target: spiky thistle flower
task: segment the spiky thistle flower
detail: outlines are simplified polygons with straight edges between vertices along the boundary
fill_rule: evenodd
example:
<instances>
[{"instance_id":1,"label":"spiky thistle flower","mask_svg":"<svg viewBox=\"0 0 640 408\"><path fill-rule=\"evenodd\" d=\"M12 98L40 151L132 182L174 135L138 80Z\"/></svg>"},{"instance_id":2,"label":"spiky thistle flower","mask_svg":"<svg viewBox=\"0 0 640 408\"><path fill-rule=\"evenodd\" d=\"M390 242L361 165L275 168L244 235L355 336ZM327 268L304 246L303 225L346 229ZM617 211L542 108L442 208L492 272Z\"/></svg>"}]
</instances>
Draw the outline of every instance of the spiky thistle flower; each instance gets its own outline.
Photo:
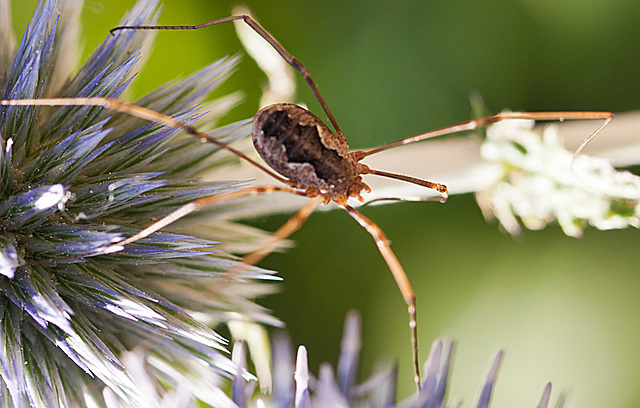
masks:
<instances>
[{"instance_id":1,"label":"spiky thistle flower","mask_svg":"<svg viewBox=\"0 0 640 408\"><path fill-rule=\"evenodd\" d=\"M273 393L271 398L251 399L253 386L240 376L236 376L233 386L233 398L239 407L255 406L260 407L291 407L299 408L320 407L371 407L438 408L457 407L461 405L461 399L447 397L452 360L453 344L449 341L437 340L433 342L429 357L424 369L425 375L421 390L415 395L402 402L396 403L396 390L397 371L395 367L379 367L373 376L361 383L357 382L357 377L361 345L359 313L350 312L345 322L338 365L335 375L330 365L326 363L321 366L317 377L309 373L307 362L307 351L302 345L298 350L295 364L290 342L286 336L276 336L273 341L274 361L273 367L274 373ZM483 382L480 387L475 407L480 408L489 407L503 356L503 351L499 350L491 361ZM245 352L241 342L234 345L233 360L240 367L244 366ZM548 408L551 394L551 383L544 388L538 408ZM560 408L564 406L564 397L560 396L555 407Z\"/></svg>"},{"instance_id":2,"label":"spiky thistle flower","mask_svg":"<svg viewBox=\"0 0 640 408\"><path fill-rule=\"evenodd\" d=\"M0 274L0 404L4 407L104 406L110 395L125 406L144 407L159 403L150 400L143 384L136 382L119 357L133 348L142 353L154 389L182 390L214 406L232 405L220 388L221 377L235 374L235 366L221 352L226 341L208 327L237 317L271 323L277 322L249 299L273 290L261 281L274 277L254 267L244 271L242 283L226 279L224 273L236 260L214 247L215 239L227 238L223 228L212 228L207 238L161 232L127 246L120 252L93 257L97 250L120 240L191 200L238 187L235 182L200 182L197 174L229 162L216 149L172 129L121 115L107 114L103 108L87 107L44 108L3 106L0 112ZM39 5L17 49L12 42L8 1L1 1L0 71L3 76L2 99L91 96L120 97L130 84L150 33L131 31L107 37L80 69L67 62L76 61L80 0L49 0ZM237 59L227 57L184 79L165 86L135 102L191 124L205 114L196 106L232 72ZM120 23L129 25L152 24L157 20L156 0L142 0ZM247 122L239 122L208 133L227 142L247 135ZM179 379L189 380L193 387L178 386ZM234 239L250 239L241 232L235 231ZM208 375L196 375L201 370L207 370Z\"/></svg>"}]
</instances>

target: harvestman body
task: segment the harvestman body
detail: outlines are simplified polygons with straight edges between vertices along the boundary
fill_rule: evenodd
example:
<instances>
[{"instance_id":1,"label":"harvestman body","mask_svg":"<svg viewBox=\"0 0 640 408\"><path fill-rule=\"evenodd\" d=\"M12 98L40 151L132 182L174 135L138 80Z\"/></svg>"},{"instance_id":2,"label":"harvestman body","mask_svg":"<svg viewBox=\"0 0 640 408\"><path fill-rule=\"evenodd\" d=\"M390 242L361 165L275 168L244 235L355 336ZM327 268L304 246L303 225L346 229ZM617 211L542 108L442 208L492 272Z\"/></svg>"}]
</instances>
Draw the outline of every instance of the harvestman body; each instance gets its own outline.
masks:
<instances>
[{"instance_id":1,"label":"harvestman body","mask_svg":"<svg viewBox=\"0 0 640 408\"><path fill-rule=\"evenodd\" d=\"M195 26L123 26L112 29L111 33L125 29L177 30L196 29L241 19L260 35L292 66L299 71L312 90L335 130L335 134L316 115L297 105L284 103L267 106L256 113L252 123L252 140L257 151L269 167L257 162L238 150L170 117L142 107L125 103L114 99L98 97L82 98L3 100L1 105L101 106L149 120L180 128L204 141L218 145L259 168L287 186L272 186L252 187L200 199L185 205L129 238L89 255L99 255L121 250L124 246L158 231L182 217L208 205L244 196L282 192L313 198L273 234L261 248L243 258L243 264L254 265L274 250L277 243L299 229L318 204L334 202L343 209L372 235L396 282L408 307L413 355L414 379L419 389L421 384L419 369L415 296L409 281L400 263L391 249L387 237L375 223L347 204L349 198L363 199L361 193L370 191L369 186L362 181L362 175L371 174L408 182L439 191L441 203L447 200L448 191L445 185L399 174L372 169L359 161L368 156L394 147L444 135L467 131L506 119L560 120L587 119L605 120L580 146L575 155L610 122L614 115L609 112L524 112L502 113L461 123L403 139L366 151L349 151L347 141L307 69L281 46L271 35L248 15L237 15ZM232 277L235 268L228 272Z\"/></svg>"}]
</instances>

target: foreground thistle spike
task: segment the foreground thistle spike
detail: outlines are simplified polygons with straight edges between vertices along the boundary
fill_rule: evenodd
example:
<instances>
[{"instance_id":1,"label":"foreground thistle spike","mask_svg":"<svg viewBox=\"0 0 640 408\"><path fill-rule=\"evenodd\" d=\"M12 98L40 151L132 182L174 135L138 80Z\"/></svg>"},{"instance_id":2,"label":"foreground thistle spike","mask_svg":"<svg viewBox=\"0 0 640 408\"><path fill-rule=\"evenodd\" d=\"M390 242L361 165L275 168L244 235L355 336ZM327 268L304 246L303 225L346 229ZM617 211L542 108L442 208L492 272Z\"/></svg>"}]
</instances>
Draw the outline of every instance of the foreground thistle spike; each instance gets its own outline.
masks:
<instances>
[{"instance_id":1,"label":"foreground thistle spike","mask_svg":"<svg viewBox=\"0 0 640 408\"><path fill-rule=\"evenodd\" d=\"M240 407L252 406L305 408L310 407L388 407L421 408L434 407L439 408L456 407L460 405L460 400L448 396L449 379L452 365L453 346L451 342L437 340L433 342L428 360L425 365L425 377L420 391L406 400L396 403L395 385L397 380L397 371L395 366L378 369L370 378L359 384L357 378L361 340L361 326L359 314L353 311L348 314L345 322L336 374L327 363L321 365L317 378L309 373L306 347L300 346L294 363L292 347L290 341L285 335L275 336L273 340L274 360L274 387L272 396L263 396L252 399L252 385L242 378L236 377L233 386L235 403ZM474 408L489 408L499 370L503 360L503 351L498 351L491 360L478 392ZM551 397L551 383L544 388L538 408L549 408ZM555 408L562 408L565 398L561 396ZM236 345L240 356L243 351L242 345Z\"/></svg>"}]
</instances>

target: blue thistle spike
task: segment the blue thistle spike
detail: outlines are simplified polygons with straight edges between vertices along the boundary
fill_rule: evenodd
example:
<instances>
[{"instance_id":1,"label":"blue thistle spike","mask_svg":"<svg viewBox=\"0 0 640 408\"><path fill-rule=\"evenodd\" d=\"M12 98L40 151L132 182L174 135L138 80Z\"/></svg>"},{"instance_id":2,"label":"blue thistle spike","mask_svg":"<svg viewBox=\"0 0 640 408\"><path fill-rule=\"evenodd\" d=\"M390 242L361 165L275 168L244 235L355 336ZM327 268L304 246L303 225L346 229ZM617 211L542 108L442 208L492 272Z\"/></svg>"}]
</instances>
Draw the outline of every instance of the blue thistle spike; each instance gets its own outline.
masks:
<instances>
[{"instance_id":1,"label":"blue thistle spike","mask_svg":"<svg viewBox=\"0 0 640 408\"><path fill-rule=\"evenodd\" d=\"M361 341L360 337L361 327L360 317L357 312L351 311L347 316L344 326L337 371L338 371L338 381L342 394L346 396L350 395L352 386L355 384L358 371L359 357L361 346Z\"/></svg>"},{"instance_id":2,"label":"blue thistle spike","mask_svg":"<svg viewBox=\"0 0 640 408\"><path fill-rule=\"evenodd\" d=\"M18 252L15 246L15 237L11 235L4 236L0 236L0 274L5 276L10 279L14 278L15 271L21 263Z\"/></svg>"},{"instance_id":3,"label":"blue thistle spike","mask_svg":"<svg viewBox=\"0 0 640 408\"><path fill-rule=\"evenodd\" d=\"M49 216L56 212L62 204L66 201L68 188L60 184L55 184L34 188L28 191L11 197L1 202L0 203L0 223L7 231L15 231L26 228L34 228L47 222Z\"/></svg>"},{"instance_id":4,"label":"blue thistle spike","mask_svg":"<svg viewBox=\"0 0 640 408\"><path fill-rule=\"evenodd\" d=\"M0 197L5 197L8 195L14 179L13 160L13 145L14 143L12 138L8 138L5 142L3 138L0 142L0 147L4 147L0 153Z\"/></svg>"},{"instance_id":5,"label":"blue thistle spike","mask_svg":"<svg viewBox=\"0 0 640 408\"><path fill-rule=\"evenodd\" d=\"M497 378L498 371L500 366L502 362L503 353L502 349L496 353L496 354L486 376L485 384L481 388L477 404L477 408L486 408L489 406L493 389L494 384Z\"/></svg>"}]
</instances>

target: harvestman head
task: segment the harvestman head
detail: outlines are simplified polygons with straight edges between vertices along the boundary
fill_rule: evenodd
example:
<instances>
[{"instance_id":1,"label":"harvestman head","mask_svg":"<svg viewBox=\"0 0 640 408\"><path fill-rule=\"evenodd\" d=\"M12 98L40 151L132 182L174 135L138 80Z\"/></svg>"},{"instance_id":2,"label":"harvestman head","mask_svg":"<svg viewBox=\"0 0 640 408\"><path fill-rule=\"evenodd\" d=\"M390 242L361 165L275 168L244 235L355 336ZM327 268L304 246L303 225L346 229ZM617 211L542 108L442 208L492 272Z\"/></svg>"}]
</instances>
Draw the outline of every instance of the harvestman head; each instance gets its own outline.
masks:
<instances>
[{"instance_id":1,"label":"harvestman head","mask_svg":"<svg viewBox=\"0 0 640 408\"><path fill-rule=\"evenodd\" d=\"M129 238L89 255L97 255L120 251L127 245L158 231L177 220L208 205L246 196L284 192L312 198L309 202L272 235L260 248L244 257L242 263L252 266L273 251L277 244L301 227L318 204L334 202L349 213L373 238L392 274L408 307L414 370L414 380L419 389L421 384L419 368L415 296L410 283L400 263L391 249L387 238L381 228L347 203L351 197L363 201L362 194L371 190L362 179L363 175L377 175L415 184L438 191L441 203L447 200L448 191L445 185L409 176L373 169L360 162L368 156L395 147L445 135L468 131L507 119L529 119L541 121L599 119L604 121L580 146L576 154L612 120L613 114L609 112L582 111L574 112L522 112L502 113L464 122L406 138L368 150L349 151L347 142L327 104L320 93L308 70L251 17L246 15L237 15L194 26L123 26L112 29L111 34L124 29L151 30L192 30L237 20L242 20L269 43L289 64L299 72L310 87L332 125L335 133L311 112L295 104L281 103L268 106L257 112L252 123L252 138L255 148L268 166L257 162L238 150L170 117L148 109L113 99L100 97L48 99L2 100L1 105L100 106L151 121L179 128L196 137L225 149L270 175L285 186L270 186L250 187L227 193L201 198L183 206ZM233 276L233 268L228 275Z\"/></svg>"}]
</instances>

